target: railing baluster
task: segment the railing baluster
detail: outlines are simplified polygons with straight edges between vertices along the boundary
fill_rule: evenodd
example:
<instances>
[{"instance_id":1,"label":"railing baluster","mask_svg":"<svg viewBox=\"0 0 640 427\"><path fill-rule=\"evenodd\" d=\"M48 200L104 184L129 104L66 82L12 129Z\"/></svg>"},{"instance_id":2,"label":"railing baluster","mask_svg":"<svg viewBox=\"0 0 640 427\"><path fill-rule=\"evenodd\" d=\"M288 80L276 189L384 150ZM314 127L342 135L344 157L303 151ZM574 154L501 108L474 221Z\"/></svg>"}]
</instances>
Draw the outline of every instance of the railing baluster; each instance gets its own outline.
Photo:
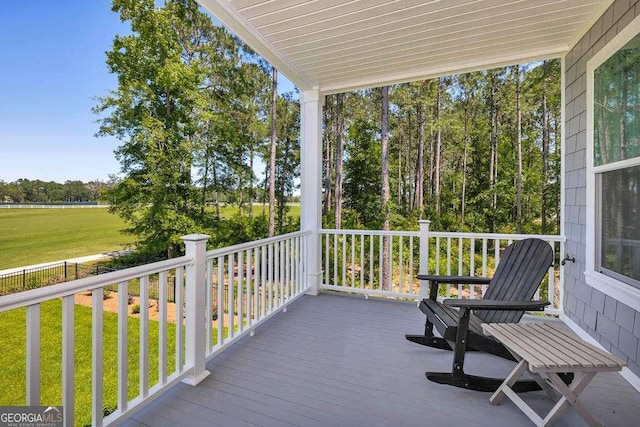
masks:
<instances>
[{"instance_id":1,"label":"railing baluster","mask_svg":"<svg viewBox=\"0 0 640 427\"><path fill-rule=\"evenodd\" d=\"M403 292L404 281L404 277L403 252L403 238L401 235L399 238L399 258L398 262L399 268L399 292Z\"/></svg>"},{"instance_id":2,"label":"railing baluster","mask_svg":"<svg viewBox=\"0 0 640 427\"><path fill-rule=\"evenodd\" d=\"M341 286L347 286L346 275L347 264L346 261L346 247L347 235L343 233L339 236L341 237L341 244L342 250L341 248L342 256L342 277Z\"/></svg>"},{"instance_id":3,"label":"railing baluster","mask_svg":"<svg viewBox=\"0 0 640 427\"><path fill-rule=\"evenodd\" d=\"M280 242L274 242L274 259L273 263L274 279L272 286L274 289L274 309L277 309L280 305L281 294L280 271Z\"/></svg>"},{"instance_id":4,"label":"railing baluster","mask_svg":"<svg viewBox=\"0 0 640 427\"><path fill-rule=\"evenodd\" d=\"M184 308L183 309L184 299L183 287L184 281L184 267L177 267L175 273L174 291L175 295L176 325L176 372L181 373L183 372L184 364L183 352L184 348L184 328L183 324Z\"/></svg>"},{"instance_id":5,"label":"railing baluster","mask_svg":"<svg viewBox=\"0 0 640 427\"><path fill-rule=\"evenodd\" d=\"M261 250L259 246L254 249L254 255L253 259L254 267L254 308L253 313L255 322L259 321L260 311L260 293L261 267L260 263L261 259Z\"/></svg>"},{"instance_id":6,"label":"railing baluster","mask_svg":"<svg viewBox=\"0 0 640 427\"><path fill-rule=\"evenodd\" d=\"M440 273L440 251L441 253L440 245L440 237L436 237L436 248L435 252L436 258L436 275L439 275Z\"/></svg>"},{"instance_id":7,"label":"railing baluster","mask_svg":"<svg viewBox=\"0 0 640 427\"><path fill-rule=\"evenodd\" d=\"M167 378L167 281L167 271L163 271L159 273L158 282L158 314L159 318L158 325L158 337L159 335L158 344L159 348L158 361L159 366L158 375L159 384L163 385L166 384ZM210 321L206 323L210 325Z\"/></svg>"},{"instance_id":8,"label":"railing baluster","mask_svg":"<svg viewBox=\"0 0 640 427\"><path fill-rule=\"evenodd\" d=\"M336 233L334 234L333 255L333 273L334 279L332 284L334 285L338 285L338 234Z\"/></svg>"},{"instance_id":9,"label":"railing baluster","mask_svg":"<svg viewBox=\"0 0 640 427\"><path fill-rule=\"evenodd\" d=\"M412 293L418 293L418 291L414 289L414 278L413 261L414 255L413 257L414 245L414 240L413 236L409 236L409 247L410 245L409 252L409 292Z\"/></svg>"},{"instance_id":10,"label":"railing baluster","mask_svg":"<svg viewBox=\"0 0 640 427\"><path fill-rule=\"evenodd\" d=\"M373 289L373 281L374 261L374 237L373 235L369 235L369 285L369 289Z\"/></svg>"},{"instance_id":11,"label":"railing baluster","mask_svg":"<svg viewBox=\"0 0 640 427\"><path fill-rule=\"evenodd\" d=\"M235 322L234 323L235 311L235 258L234 254L229 254L227 258L228 265L227 290L227 306L228 324L228 328L227 337L231 338L234 336Z\"/></svg>"},{"instance_id":12,"label":"railing baluster","mask_svg":"<svg viewBox=\"0 0 640 427\"><path fill-rule=\"evenodd\" d=\"M248 249L246 252L246 316L246 326L249 327L252 325L252 315L253 307L252 294L253 290L252 285L252 260L251 258L252 254L252 250Z\"/></svg>"},{"instance_id":13,"label":"railing baluster","mask_svg":"<svg viewBox=\"0 0 640 427\"><path fill-rule=\"evenodd\" d=\"M205 306L206 318L207 320L205 326L205 345L207 353L211 352L213 344L212 342L213 302L213 297L212 293L213 289L213 259L208 259L206 262L206 277L205 281L206 285L205 290Z\"/></svg>"},{"instance_id":14,"label":"railing baluster","mask_svg":"<svg viewBox=\"0 0 640 427\"><path fill-rule=\"evenodd\" d=\"M74 295L70 295L62 298L62 404L64 408L64 426L71 427L74 425L75 404L75 376L74 372L75 360L74 352L75 344L75 332L74 311L75 307Z\"/></svg>"},{"instance_id":15,"label":"railing baluster","mask_svg":"<svg viewBox=\"0 0 640 427\"><path fill-rule=\"evenodd\" d=\"M325 265L324 278L325 284L330 284L330 280L329 259L330 258L329 243L330 236L331 235L327 234L323 237L325 237L325 254L324 252Z\"/></svg>"},{"instance_id":16,"label":"railing baluster","mask_svg":"<svg viewBox=\"0 0 640 427\"><path fill-rule=\"evenodd\" d=\"M32 406L40 406L40 382L41 378L40 371L40 359L41 353L40 346L41 330L40 332L41 312L41 308L40 304L31 305L26 308L26 404Z\"/></svg>"},{"instance_id":17,"label":"railing baluster","mask_svg":"<svg viewBox=\"0 0 640 427\"><path fill-rule=\"evenodd\" d=\"M268 248L268 313L271 313L273 306L273 296L274 292L273 288L274 282L274 265L273 261L274 257L274 245L270 244Z\"/></svg>"},{"instance_id":18,"label":"railing baluster","mask_svg":"<svg viewBox=\"0 0 640 427\"><path fill-rule=\"evenodd\" d=\"M363 288L364 284L364 273L366 262L365 264L364 245L365 240L364 238L364 234L360 234L360 279L359 288Z\"/></svg>"},{"instance_id":19,"label":"railing baluster","mask_svg":"<svg viewBox=\"0 0 640 427\"><path fill-rule=\"evenodd\" d=\"M447 240L447 275L451 276L451 255L452 245L452 241L451 237L448 237Z\"/></svg>"},{"instance_id":20,"label":"railing baluster","mask_svg":"<svg viewBox=\"0 0 640 427\"><path fill-rule=\"evenodd\" d=\"M92 291L92 425L99 427L103 425L103 350L103 288L99 288Z\"/></svg>"},{"instance_id":21,"label":"railing baluster","mask_svg":"<svg viewBox=\"0 0 640 427\"><path fill-rule=\"evenodd\" d=\"M140 278L140 311L139 315L140 325L140 342L139 365L140 395L145 398L148 394L149 376L149 355L148 351L149 325L149 276L144 276Z\"/></svg>"},{"instance_id":22,"label":"railing baluster","mask_svg":"<svg viewBox=\"0 0 640 427\"><path fill-rule=\"evenodd\" d=\"M388 263L389 270L388 271L388 289L393 292L393 236L389 235L388 237L389 241Z\"/></svg>"},{"instance_id":23,"label":"railing baluster","mask_svg":"<svg viewBox=\"0 0 640 427\"><path fill-rule=\"evenodd\" d=\"M243 301L244 297L244 259L242 251L237 254L237 269L238 273L237 288L237 328L240 333L244 328L244 305Z\"/></svg>"},{"instance_id":24,"label":"railing baluster","mask_svg":"<svg viewBox=\"0 0 640 427\"><path fill-rule=\"evenodd\" d=\"M355 252L355 240L356 236L352 234L351 237L351 287L356 287L355 282L355 269L356 265Z\"/></svg>"},{"instance_id":25,"label":"railing baluster","mask_svg":"<svg viewBox=\"0 0 640 427\"><path fill-rule=\"evenodd\" d=\"M379 271L379 282L378 288L380 291L384 290L383 277L382 272L383 268L383 239L384 239L383 235L379 235L379 266L378 264Z\"/></svg>"},{"instance_id":26,"label":"railing baluster","mask_svg":"<svg viewBox=\"0 0 640 427\"><path fill-rule=\"evenodd\" d=\"M278 275L277 280L276 280L279 292L278 299L277 299L279 308L284 302L284 267L284 242L278 242L277 245L278 250L277 252L276 263Z\"/></svg>"},{"instance_id":27,"label":"railing baluster","mask_svg":"<svg viewBox=\"0 0 640 427\"><path fill-rule=\"evenodd\" d=\"M128 317L128 281L123 281L118 284L118 305L117 309L118 313L118 391L118 409L122 412L126 412L128 405Z\"/></svg>"},{"instance_id":28,"label":"railing baluster","mask_svg":"<svg viewBox=\"0 0 640 427\"><path fill-rule=\"evenodd\" d=\"M292 270L291 270L294 263L292 263L292 240L288 238L285 244L285 275L286 297L287 302L291 298L292 294L291 283Z\"/></svg>"},{"instance_id":29,"label":"railing baluster","mask_svg":"<svg viewBox=\"0 0 640 427\"><path fill-rule=\"evenodd\" d=\"M267 258L269 245L266 251L264 247L261 248L261 310L261 318L267 314L267 294L266 281L268 277L267 262Z\"/></svg>"},{"instance_id":30,"label":"railing baluster","mask_svg":"<svg viewBox=\"0 0 640 427\"><path fill-rule=\"evenodd\" d=\"M222 346L224 342L224 327L225 323L224 318L224 308L225 304L224 297L224 258L224 256L217 257L218 276L217 287L217 296L216 300L217 310L217 328L218 326L217 335L217 346Z\"/></svg>"}]
</instances>

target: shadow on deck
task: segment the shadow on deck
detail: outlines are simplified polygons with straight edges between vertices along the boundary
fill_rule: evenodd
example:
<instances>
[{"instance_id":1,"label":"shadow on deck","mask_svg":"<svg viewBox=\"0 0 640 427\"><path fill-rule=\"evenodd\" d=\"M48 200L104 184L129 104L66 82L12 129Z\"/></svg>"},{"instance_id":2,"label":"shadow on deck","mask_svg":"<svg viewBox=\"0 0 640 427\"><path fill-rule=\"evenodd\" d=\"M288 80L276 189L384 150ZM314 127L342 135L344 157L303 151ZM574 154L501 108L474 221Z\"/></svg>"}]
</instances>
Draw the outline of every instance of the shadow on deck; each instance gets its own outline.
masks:
<instances>
[{"instance_id":1,"label":"shadow on deck","mask_svg":"<svg viewBox=\"0 0 640 427\"><path fill-rule=\"evenodd\" d=\"M304 296L257 330L255 337L246 337L207 364L212 374L196 387L179 384L126 421L125 426L367 426L415 426L436 425L507 426L532 425L527 417L508 400L495 407L489 404L490 393L475 392L428 382L423 375L425 371L450 370L452 353L416 345L405 340L404 333L421 333L424 315L411 303L328 294L316 297ZM580 396L594 415L607 426L635 426L640 416L640 394L617 373L600 373ZM514 365L506 360L479 353L468 353L464 369L469 373L505 377ZM553 404L543 392L531 392L524 397L534 409L546 413ZM556 426L580 426L587 425L572 407Z\"/></svg>"}]
</instances>

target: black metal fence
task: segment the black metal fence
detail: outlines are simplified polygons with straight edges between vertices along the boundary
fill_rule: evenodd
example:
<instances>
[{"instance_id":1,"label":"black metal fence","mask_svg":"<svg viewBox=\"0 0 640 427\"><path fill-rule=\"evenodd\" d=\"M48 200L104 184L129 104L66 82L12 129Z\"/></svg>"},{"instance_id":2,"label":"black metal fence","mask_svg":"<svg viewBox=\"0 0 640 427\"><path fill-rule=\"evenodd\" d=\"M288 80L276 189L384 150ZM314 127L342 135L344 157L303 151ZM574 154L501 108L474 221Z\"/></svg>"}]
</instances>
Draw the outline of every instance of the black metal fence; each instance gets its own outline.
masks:
<instances>
[{"instance_id":1,"label":"black metal fence","mask_svg":"<svg viewBox=\"0 0 640 427\"><path fill-rule=\"evenodd\" d=\"M17 272L0 275L0 295L4 295L42 287L104 273L112 270L98 264L85 264L61 262L33 268L28 268Z\"/></svg>"}]
</instances>

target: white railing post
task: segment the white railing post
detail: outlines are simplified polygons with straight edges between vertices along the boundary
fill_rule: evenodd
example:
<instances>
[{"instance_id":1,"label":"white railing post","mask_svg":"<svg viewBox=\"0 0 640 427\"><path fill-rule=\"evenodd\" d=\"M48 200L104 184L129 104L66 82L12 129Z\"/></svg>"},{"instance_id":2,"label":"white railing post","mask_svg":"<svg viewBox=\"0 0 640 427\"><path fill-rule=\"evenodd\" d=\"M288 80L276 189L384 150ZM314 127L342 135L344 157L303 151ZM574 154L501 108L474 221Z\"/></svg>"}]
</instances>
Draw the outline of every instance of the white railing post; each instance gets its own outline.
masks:
<instances>
[{"instance_id":1,"label":"white railing post","mask_svg":"<svg viewBox=\"0 0 640 427\"><path fill-rule=\"evenodd\" d=\"M185 255L193 260L187 266L185 288L186 288L185 303L186 321L185 325L186 337L186 365L192 367L191 375L185 378L183 382L195 386L211 373L206 370L206 345L205 336L206 326L205 322L211 320L206 318L205 308L206 264L206 242L210 236L202 234L183 235L182 239L185 243Z\"/></svg>"},{"instance_id":2,"label":"white railing post","mask_svg":"<svg viewBox=\"0 0 640 427\"><path fill-rule=\"evenodd\" d=\"M420 233L419 252L419 274L429 274L429 238L430 220L419 220ZM419 301L428 297L428 282L424 280L420 280Z\"/></svg>"}]
</instances>

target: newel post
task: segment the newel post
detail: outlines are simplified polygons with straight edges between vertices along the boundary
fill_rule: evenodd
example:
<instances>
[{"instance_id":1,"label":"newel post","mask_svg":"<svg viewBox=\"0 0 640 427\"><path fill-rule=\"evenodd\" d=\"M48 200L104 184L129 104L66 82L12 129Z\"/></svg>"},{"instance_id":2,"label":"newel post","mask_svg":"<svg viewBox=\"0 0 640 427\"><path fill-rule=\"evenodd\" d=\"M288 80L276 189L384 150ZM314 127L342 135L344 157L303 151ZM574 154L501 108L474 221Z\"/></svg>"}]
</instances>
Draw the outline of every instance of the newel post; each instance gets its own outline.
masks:
<instances>
[{"instance_id":1,"label":"newel post","mask_svg":"<svg viewBox=\"0 0 640 427\"><path fill-rule=\"evenodd\" d=\"M420 233L419 252L419 270L418 274L429 274L429 242L430 220L419 220ZM419 301L428 297L428 281L424 280L420 280Z\"/></svg>"},{"instance_id":2,"label":"newel post","mask_svg":"<svg viewBox=\"0 0 640 427\"><path fill-rule=\"evenodd\" d=\"M183 382L195 386L210 374L206 369L205 347L206 327L205 299L206 275L206 242L210 236L203 234L192 234L181 237L185 244L185 255L193 259L186 267L185 300L186 305L185 309L186 317L185 327L186 337L186 362L188 366L193 366L191 375L185 378Z\"/></svg>"}]
</instances>

